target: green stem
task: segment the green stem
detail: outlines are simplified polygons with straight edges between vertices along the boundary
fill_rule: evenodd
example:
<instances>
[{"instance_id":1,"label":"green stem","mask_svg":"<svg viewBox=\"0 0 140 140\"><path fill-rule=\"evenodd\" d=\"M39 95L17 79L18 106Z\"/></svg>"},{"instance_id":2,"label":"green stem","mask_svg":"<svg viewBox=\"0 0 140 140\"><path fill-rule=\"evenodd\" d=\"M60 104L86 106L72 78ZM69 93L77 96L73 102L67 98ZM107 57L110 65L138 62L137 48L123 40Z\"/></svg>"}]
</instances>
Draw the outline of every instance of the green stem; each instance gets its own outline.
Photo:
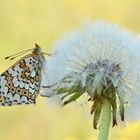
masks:
<instances>
[{"instance_id":1,"label":"green stem","mask_svg":"<svg viewBox=\"0 0 140 140\"><path fill-rule=\"evenodd\" d=\"M107 140L109 132L111 117L111 105L108 99L104 99L103 102L102 110L103 114L102 112L101 124L100 131L98 138L98 140Z\"/></svg>"}]
</instances>

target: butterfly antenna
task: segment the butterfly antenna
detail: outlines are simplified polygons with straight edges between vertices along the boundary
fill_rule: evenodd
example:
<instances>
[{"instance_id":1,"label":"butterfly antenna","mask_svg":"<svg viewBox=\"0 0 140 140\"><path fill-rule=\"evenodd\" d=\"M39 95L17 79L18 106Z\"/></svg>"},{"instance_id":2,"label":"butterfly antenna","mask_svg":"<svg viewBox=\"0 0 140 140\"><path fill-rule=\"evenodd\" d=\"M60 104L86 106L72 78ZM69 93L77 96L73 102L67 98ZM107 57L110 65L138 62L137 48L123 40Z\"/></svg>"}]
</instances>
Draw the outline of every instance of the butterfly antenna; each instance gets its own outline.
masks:
<instances>
[{"instance_id":1,"label":"butterfly antenna","mask_svg":"<svg viewBox=\"0 0 140 140\"><path fill-rule=\"evenodd\" d=\"M43 55L52 56L56 54L56 52L51 54L47 53L43 53L45 52L42 53Z\"/></svg>"},{"instance_id":2,"label":"butterfly antenna","mask_svg":"<svg viewBox=\"0 0 140 140\"><path fill-rule=\"evenodd\" d=\"M20 56L34 49L27 49L29 50L24 50L26 51L19 52L10 56L5 57L5 59L9 59L12 60L19 56Z\"/></svg>"}]
</instances>

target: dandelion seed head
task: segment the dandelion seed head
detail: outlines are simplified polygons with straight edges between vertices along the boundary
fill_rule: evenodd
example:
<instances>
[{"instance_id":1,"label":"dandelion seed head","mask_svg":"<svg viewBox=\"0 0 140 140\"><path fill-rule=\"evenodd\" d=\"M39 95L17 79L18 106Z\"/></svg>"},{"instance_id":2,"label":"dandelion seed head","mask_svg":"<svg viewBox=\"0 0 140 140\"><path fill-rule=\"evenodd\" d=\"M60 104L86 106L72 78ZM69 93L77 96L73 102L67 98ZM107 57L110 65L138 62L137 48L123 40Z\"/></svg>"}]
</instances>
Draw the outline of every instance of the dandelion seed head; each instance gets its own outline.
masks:
<instances>
[{"instance_id":1,"label":"dandelion seed head","mask_svg":"<svg viewBox=\"0 0 140 140\"><path fill-rule=\"evenodd\" d=\"M88 23L84 24L82 28L74 32L67 34L64 39L56 43L53 50L56 54L48 60L46 67L48 71L47 76L47 82L45 81L46 84L51 85L51 89L50 87L47 91L53 95L57 92L56 94L61 96L62 100L67 99L64 101L64 105L76 100L83 94L87 92L90 98L90 101L94 102L91 110L91 114L96 110L101 111L102 102L103 98L108 98L112 104L113 120L113 126L117 124L116 114L119 110L122 121L124 120L124 110L126 103L131 104L130 97L134 96L139 91L138 80L140 78L139 74L140 64L139 62L140 58L139 54L140 46L139 38L134 35L128 31L121 28L111 23L98 20L93 23ZM95 112L96 116L94 120L94 128L96 128L100 114ZM117 107L117 104L119 104L119 109ZM96 106L98 103L98 107ZM49 91L52 90L52 92Z\"/></svg>"}]
</instances>

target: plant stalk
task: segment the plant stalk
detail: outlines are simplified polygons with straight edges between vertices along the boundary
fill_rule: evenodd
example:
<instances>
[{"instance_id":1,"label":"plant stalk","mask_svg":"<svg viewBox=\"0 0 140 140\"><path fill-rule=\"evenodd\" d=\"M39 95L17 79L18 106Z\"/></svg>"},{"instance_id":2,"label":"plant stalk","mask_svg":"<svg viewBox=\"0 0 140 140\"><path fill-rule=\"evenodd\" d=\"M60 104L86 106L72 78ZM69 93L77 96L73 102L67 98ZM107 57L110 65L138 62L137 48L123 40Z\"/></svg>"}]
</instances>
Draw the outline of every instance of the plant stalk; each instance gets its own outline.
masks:
<instances>
[{"instance_id":1,"label":"plant stalk","mask_svg":"<svg viewBox=\"0 0 140 140\"><path fill-rule=\"evenodd\" d=\"M111 119L111 105L108 99L104 98L103 102L102 111L101 125L100 130L99 137L98 135L98 140L107 140L109 132L110 125Z\"/></svg>"}]
</instances>

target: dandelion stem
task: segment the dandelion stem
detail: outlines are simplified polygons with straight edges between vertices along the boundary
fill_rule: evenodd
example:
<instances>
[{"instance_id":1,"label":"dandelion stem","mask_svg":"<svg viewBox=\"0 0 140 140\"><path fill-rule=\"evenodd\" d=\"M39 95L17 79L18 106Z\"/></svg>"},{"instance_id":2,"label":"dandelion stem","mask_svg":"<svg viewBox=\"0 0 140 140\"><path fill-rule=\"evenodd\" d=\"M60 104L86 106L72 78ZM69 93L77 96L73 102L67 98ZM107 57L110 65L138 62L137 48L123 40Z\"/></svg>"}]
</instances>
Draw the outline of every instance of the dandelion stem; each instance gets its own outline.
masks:
<instances>
[{"instance_id":1,"label":"dandelion stem","mask_svg":"<svg viewBox=\"0 0 140 140\"><path fill-rule=\"evenodd\" d=\"M100 134L99 132L98 140L107 140L109 132L111 117L111 105L108 99L104 99L103 101L102 112L103 110L101 121Z\"/></svg>"}]
</instances>

